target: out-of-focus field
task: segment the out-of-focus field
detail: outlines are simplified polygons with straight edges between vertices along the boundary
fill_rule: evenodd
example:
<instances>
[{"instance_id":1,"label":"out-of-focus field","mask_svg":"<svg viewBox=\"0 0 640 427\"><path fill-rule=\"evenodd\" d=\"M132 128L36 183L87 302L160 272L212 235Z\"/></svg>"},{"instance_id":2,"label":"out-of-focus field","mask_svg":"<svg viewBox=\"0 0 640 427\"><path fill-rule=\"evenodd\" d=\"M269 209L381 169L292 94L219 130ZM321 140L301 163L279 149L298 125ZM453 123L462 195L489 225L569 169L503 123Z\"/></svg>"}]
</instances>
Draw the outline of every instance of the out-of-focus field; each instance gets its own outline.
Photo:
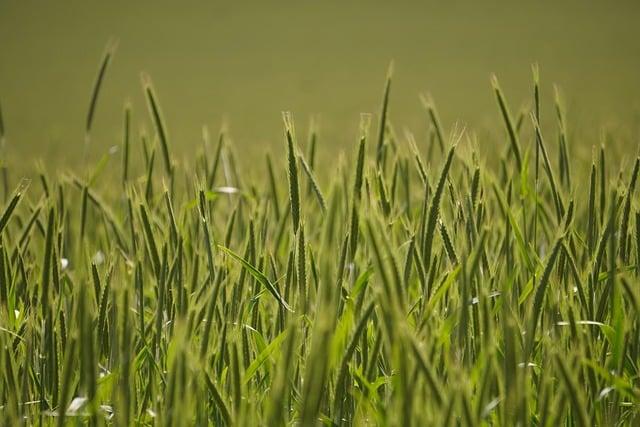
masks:
<instances>
[{"instance_id":1,"label":"out-of-focus field","mask_svg":"<svg viewBox=\"0 0 640 427\"><path fill-rule=\"evenodd\" d=\"M547 2L261 2L237 4L230 2L138 2L122 1L100 2L75 1L55 2L4 0L0 4L0 97L7 134L7 157L28 166L40 157L49 165L75 166L81 158L87 105L104 46L110 37L119 39L119 47L104 82L92 134L91 159L98 159L110 145L120 144L123 102L132 99L135 130L148 119L139 80L141 70L152 75L162 105L175 151L186 156L201 142L202 124L207 124L214 136L226 116L236 148L246 158L262 158L266 147L284 150L280 110L292 110L298 122L299 134L304 135L310 114L320 114L322 146L352 147L357 135L358 113L378 111L387 63L393 59L396 66L389 117L396 128L410 127L419 137L426 132L426 122L417 93L431 91L447 129L458 119L479 133L500 131L500 117L490 88L489 75L495 71L514 110L530 99L530 63L540 63L545 99L550 102L553 82L559 84L565 96L573 150L597 144L603 128L625 136L611 141L622 150L637 130L629 127L638 114L640 94L640 2ZM543 120L552 120L551 108L545 108ZM320 157L332 156L332 150L323 149Z\"/></svg>"}]
</instances>

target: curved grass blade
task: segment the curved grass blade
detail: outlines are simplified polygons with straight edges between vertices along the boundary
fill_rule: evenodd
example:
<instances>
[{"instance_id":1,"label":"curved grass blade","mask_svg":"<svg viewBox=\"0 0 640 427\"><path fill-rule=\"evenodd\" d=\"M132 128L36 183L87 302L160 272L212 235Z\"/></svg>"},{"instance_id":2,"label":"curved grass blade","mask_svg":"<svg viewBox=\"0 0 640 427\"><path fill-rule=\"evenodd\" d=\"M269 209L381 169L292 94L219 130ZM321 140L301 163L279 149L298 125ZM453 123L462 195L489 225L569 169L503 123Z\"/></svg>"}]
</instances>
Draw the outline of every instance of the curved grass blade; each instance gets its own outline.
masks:
<instances>
[{"instance_id":1,"label":"curved grass blade","mask_svg":"<svg viewBox=\"0 0 640 427\"><path fill-rule=\"evenodd\" d=\"M107 45L101 63L92 91L92 93L87 114L85 130L87 134L90 132L92 125L96 107L99 95L107 69L115 52L116 44L113 40L110 40Z\"/></svg>"},{"instance_id":2,"label":"curved grass blade","mask_svg":"<svg viewBox=\"0 0 640 427\"><path fill-rule=\"evenodd\" d=\"M433 99L430 94L425 95L420 95L420 99L423 106L426 109L433 127L435 131L441 153L444 153L445 149L445 141L439 117Z\"/></svg>"},{"instance_id":3,"label":"curved grass blade","mask_svg":"<svg viewBox=\"0 0 640 427\"><path fill-rule=\"evenodd\" d=\"M531 116L536 135L536 140L540 147L540 151L544 162L544 166L551 189L557 217L559 222L564 214L564 209L562 201L559 195L558 189L548 155L541 132L540 126L534 115Z\"/></svg>"},{"instance_id":4,"label":"curved grass blade","mask_svg":"<svg viewBox=\"0 0 640 427\"><path fill-rule=\"evenodd\" d=\"M298 158L303 167L303 169L309 180L312 189L316 197L321 208L322 212L326 212L326 204L325 199L320 189L316 179L310 166L306 161L302 155L299 155Z\"/></svg>"},{"instance_id":5,"label":"curved grass blade","mask_svg":"<svg viewBox=\"0 0 640 427\"><path fill-rule=\"evenodd\" d=\"M231 250L221 245L218 245L219 249L226 253L234 259L241 263L246 270L263 286L267 289L283 308L291 312L293 311L283 298L279 294L275 286L266 275L240 256Z\"/></svg>"},{"instance_id":6,"label":"curved grass blade","mask_svg":"<svg viewBox=\"0 0 640 427\"><path fill-rule=\"evenodd\" d=\"M501 90L496 76L492 74L491 81L492 85L508 133L512 151L515 157L518 171L522 171L522 157L519 145L518 135L510 112L503 94Z\"/></svg>"},{"instance_id":7,"label":"curved grass blade","mask_svg":"<svg viewBox=\"0 0 640 427\"><path fill-rule=\"evenodd\" d=\"M161 149L163 156L165 166L165 170L168 176L171 176L173 172L173 168L169 151L169 146L168 135L163 117L150 77L146 74L142 74L141 79L144 92L147 100L149 111L156 129L161 145Z\"/></svg>"},{"instance_id":8,"label":"curved grass blade","mask_svg":"<svg viewBox=\"0 0 640 427\"><path fill-rule=\"evenodd\" d=\"M29 186L30 180L23 180L20 184L15 191L13 196L4 211L0 219L0 236L7 225L14 211L21 199L24 193Z\"/></svg>"},{"instance_id":9,"label":"curved grass blade","mask_svg":"<svg viewBox=\"0 0 640 427\"><path fill-rule=\"evenodd\" d=\"M288 330L284 330L264 348L261 352L253 361L248 367L245 372L243 380L245 384L249 383L249 382L268 358L275 352L279 350L280 347L287 335Z\"/></svg>"}]
</instances>

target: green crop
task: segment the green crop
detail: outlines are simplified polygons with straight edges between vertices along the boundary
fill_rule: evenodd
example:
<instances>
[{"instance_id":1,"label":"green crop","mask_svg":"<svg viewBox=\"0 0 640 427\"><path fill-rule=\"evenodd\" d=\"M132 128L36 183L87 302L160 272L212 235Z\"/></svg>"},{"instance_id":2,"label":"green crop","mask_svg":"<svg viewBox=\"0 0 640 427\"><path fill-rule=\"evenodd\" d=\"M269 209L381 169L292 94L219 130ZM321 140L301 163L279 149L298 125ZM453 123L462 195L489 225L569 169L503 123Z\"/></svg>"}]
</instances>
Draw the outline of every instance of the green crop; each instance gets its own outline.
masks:
<instances>
[{"instance_id":1,"label":"green crop","mask_svg":"<svg viewBox=\"0 0 640 427\"><path fill-rule=\"evenodd\" d=\"M604 145L587 166L571 156L581 148L571 135L558 91L548 114L555 119L543 128L544 100L537 67L533 67L532 108L513 116L496 77L490 79L496 101L497 137L480 137L465 128L444 129L431 96L421 97L429 131L423 140L407 130L401 137L394 128L391 66L384 88L374 142L370 140L371 115L364 114L353 145L331 163L316 162L316 152L324 149L321 130L314 124L305 143L296 138L293 114L284 112L283 154L267 154L265 165L239 160L224 126L215 149L209 146L206 128L203 148L184 160L172 156L172 141L149 76L141 78L153 134L133 133L133 105L125 103L119 162L108 162L112 154L80 171L48 174L42 165L37 182L20 181L20 167L3 161L4 200L0 210L0 415L5 425L133 425L630 425L640 422L640 288L640 208L636 192L640 158L617 165ZM100 89L114 52L109 46L102 61L87 113L86 142L96 117ZM165 169L154 167L158 144ZM6 142L0 114L0 138Z\"/></svg>"}]
</instances>

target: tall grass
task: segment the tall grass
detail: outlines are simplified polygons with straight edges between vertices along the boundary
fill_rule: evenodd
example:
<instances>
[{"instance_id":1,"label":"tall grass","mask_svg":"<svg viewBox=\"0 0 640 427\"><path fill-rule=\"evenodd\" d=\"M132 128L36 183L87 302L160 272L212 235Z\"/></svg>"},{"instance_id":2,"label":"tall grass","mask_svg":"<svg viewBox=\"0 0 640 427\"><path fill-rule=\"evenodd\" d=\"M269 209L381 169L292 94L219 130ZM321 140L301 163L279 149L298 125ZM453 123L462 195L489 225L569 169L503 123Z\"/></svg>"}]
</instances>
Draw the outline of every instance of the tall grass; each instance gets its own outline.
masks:
<instances>
[{"instance_id":1,"label":"tall grass","mask_svg":"<svg viewBox=\"0 0 640 427\"><path fill-rule=\"evenodd\" d=\"M215 148L207 144L184 164L172 155L170 140L150 78L142 81L153 134L148 137L132 132L135 105L125 105L120 163L111 175L96 173L105 165L88 166L85 180L69 172L51 176L43 169L37 185L22 181L0 206L0 415L3 424L229 425L632 425L640 422L640 355L639 312L640 212L635 191L640 161L616 174L615 160L603 147L588 166L572 160L571 129L558 99L553 103L557 119L543 129L544 96L535 67L532 108L514 119L495 77L491 80L504 137L478 143L470 131L446 130L430 97L423 97L429 131L424 141L408 131L403 138L393 131L390 104L391 70L387 77L374 145L369 142L370 115L363 115L354 146L343 159L329 164L316 163L316 150L324 150L321 134L314 126L307 143L297 140L291 114L284 113L283 151L267 156L264 164L238 163L224 128ZM86 131L90 132L102 79L110 57L109 51L102 64L89 108ZM159 141L164 173L154 171L155 141ZM7 173L18 183L20 165L6 162ZM545 177L539 178L539 160Z\"/></svg>"}]
</instances>

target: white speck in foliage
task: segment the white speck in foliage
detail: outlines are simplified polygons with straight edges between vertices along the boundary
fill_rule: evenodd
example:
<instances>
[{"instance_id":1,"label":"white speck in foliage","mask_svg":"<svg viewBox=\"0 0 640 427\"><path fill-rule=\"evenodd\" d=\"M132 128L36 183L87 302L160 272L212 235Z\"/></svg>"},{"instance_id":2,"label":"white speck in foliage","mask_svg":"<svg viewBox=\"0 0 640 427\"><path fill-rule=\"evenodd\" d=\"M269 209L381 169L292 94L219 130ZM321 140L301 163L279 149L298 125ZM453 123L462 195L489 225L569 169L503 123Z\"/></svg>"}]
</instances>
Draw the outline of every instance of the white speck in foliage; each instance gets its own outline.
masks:
<instances>
[{"instance_id":1,"label":"white speck in foliage","mask_svg":"<svg viewBox=\"0 0 640 427\"><path fill-rule=\"evenodd\" d=\"M103 251L97 251L93 258L93 262L95 265L99 265L103 263L105 259L104 254L101 252Z\"/></svg>"}]
</instances>

